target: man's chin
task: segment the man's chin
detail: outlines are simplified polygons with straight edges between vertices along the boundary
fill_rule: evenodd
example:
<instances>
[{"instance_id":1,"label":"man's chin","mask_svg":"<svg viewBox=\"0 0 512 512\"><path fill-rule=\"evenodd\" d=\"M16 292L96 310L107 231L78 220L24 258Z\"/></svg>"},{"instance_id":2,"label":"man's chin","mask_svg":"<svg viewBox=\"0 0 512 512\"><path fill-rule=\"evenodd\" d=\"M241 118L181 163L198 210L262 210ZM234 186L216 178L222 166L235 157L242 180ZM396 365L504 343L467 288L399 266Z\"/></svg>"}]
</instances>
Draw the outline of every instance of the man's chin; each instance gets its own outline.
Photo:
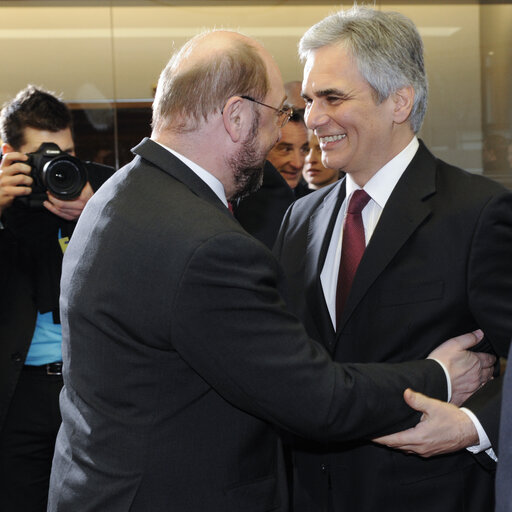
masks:
<instances>
[{"instance_id":1,"label":"man's chin","mask_svg":"<svg viewBox=\"0 0 512 512\"><path fill-rule=\"evenodd\" d=\"M246 197L260 189L262 185L264 173L263 170L265 161L262 161L261 165L249 168L244 169L243 174L246 180L242 185L239 190L237 190L231 200L235 200L242 199Z\"/></svg>"}]
</instances>

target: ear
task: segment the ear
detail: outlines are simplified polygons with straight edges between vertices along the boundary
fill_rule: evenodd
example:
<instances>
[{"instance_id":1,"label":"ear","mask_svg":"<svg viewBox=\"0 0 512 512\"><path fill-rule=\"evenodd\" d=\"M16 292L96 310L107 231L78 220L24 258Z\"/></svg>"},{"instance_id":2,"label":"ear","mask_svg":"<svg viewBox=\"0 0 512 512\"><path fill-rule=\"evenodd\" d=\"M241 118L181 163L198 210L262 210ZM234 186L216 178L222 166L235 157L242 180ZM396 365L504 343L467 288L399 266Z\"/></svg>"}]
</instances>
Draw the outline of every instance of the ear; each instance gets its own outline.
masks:
<instances>
[{"instance_id":1,"label":"ear","mask_svg":"<svg viewBox=\"0 0 512 512\"><path fill-rule=\"evenodd\" d=\"M393 121L398 124L401 124L406 121L409 117L413 107L415 94L413 86L405 86L393 93L392 97L393 99Z\"/></svg>"},{"instance_id":2,"label":"ear","mask_svg":"<svg viewBox=\"0 0 512 512\"><path fill-rule=\"evenodd\" d=\"M3 143L1 146L2 154L11 153L11 152L15 152L15 150L11 145L7 143Z\"/></svg>"},{"instance_id":3,"label":"ear","mask_svg":"<svg viewBox=\"0 0 512 512\"><path fill-rule=\"evenodd\" d=\"M245 103L241 97L237 96L234 96L229 98L225 105L222 113L224 126L229 135L234 143L238 142L242 136L246 117L248 113Z\"/></svg>"}]
</instances>

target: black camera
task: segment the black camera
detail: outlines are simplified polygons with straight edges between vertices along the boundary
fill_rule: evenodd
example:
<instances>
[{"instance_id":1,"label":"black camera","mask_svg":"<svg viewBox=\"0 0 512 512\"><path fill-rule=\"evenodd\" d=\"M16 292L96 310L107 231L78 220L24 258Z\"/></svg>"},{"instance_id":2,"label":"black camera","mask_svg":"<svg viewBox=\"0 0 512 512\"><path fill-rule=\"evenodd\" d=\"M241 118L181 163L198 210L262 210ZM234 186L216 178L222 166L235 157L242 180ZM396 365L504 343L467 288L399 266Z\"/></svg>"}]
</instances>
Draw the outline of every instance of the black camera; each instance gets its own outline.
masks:
<instances>
[{"instance_id":1,"label":"black camera","mask_svg":"<svg viewBox=\"0 0 512 512\"><path fill-rule=\"evenodd\" d=\"M91 162L84 162L79 159L64 152L54 143L43 143L36 152L26 154L30 158L24 162L32 167L30 175L33 179L32 192L29 196L19 197L15 200L20 204L30 208L40 208L47 198L46 191L61 200L72 200L77 198L88 181L88 172L96 166L103 167L102 165Z\"/></svg>"}]
</instances>

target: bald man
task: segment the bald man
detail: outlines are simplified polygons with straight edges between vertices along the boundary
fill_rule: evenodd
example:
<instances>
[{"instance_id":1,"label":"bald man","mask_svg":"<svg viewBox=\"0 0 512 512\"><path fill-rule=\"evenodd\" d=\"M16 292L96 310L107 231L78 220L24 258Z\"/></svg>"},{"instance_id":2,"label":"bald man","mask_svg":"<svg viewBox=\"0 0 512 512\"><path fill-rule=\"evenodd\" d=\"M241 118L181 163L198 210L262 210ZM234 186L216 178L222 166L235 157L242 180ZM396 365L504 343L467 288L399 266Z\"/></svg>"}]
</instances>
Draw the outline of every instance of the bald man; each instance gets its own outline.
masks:
<instances>
[{"instance_id":1,"label":"bald man","mask_svg":"<svg viewBox=\"0 0 512 512\"><path fill-rule=\"evenodd\" d=\"M288 511L278 427L320 440L370 436L411 422L415 415L402 401L402 390L409 386L440 398L447 398L447 383L442 366L432 359L397 365L334 365L323 348L309 339L295 317L287 312L279 291L283 286L280 268L269 250L243 230L227 208L227 200L235 200L259 187L266 153L276 142L289 114L284 107L285 93L277 65L260 45L238 34L219 31L192 38L169 62L160 77L153 105L153 134L134 149L135 159L120 171L89 201L67 250L63 267L61 309L63 344L64 389L61 395L62 426L59 432L52 469L49 511L164 512ZM489 366L492 361L461 350L474 335L448 342L435 357L445 363L454 385L470 366ZM454 396L462 397L491 373L489 369L454 387Z\"/></svg>"}]
</instances>

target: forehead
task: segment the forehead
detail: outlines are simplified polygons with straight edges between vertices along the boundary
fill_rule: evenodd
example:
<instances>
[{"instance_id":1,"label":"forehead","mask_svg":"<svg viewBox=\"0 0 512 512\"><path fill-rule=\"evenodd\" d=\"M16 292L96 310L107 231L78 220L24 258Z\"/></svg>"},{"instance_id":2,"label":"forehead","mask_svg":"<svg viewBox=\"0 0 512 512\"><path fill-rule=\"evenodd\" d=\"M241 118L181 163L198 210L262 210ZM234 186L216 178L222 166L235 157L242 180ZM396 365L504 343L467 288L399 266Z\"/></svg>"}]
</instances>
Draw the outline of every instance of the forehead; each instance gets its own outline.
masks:
<instances>
[{"instance_id":1,"label":"forehead","mask_svg":"<svg viewBox=\"0 0 512 512\"><path fill-rule=\"evenodd\" d=\"M71 129L69 128L55 132L44 130L40 130L30 127L26 127L24 130L24 143L19 151L27 153L36 151L43 142L51 142L57 144L62 151L72 150L74 146Z\"/></svg>"},{"instance_id":2,"label":"forehead","mask_svg":"<svg viewBox=\"0 0 512 512\"><path fill-rule=\"evenodd\" d=\"M306 126L301 122L288 122L281 130L281 138L280 142L283 143L295 144L302 145L308 142L308 132Z\"/></svg>"},{"instance_id":3,"label":"forehead","mask_svg":"<svg viewBox=\"0 0 512 512\"><path fill-rule=\"evenodd\" d=\"M311 52L308 57L305 64L304 73L303 89L306 94L311 94L317 91L327 90L333 87L342 85L349 82L353 85L369 86L359 71L356 61L349 50L342 45L331 45L325 46Z\"/></svg>"}]
</instances>

